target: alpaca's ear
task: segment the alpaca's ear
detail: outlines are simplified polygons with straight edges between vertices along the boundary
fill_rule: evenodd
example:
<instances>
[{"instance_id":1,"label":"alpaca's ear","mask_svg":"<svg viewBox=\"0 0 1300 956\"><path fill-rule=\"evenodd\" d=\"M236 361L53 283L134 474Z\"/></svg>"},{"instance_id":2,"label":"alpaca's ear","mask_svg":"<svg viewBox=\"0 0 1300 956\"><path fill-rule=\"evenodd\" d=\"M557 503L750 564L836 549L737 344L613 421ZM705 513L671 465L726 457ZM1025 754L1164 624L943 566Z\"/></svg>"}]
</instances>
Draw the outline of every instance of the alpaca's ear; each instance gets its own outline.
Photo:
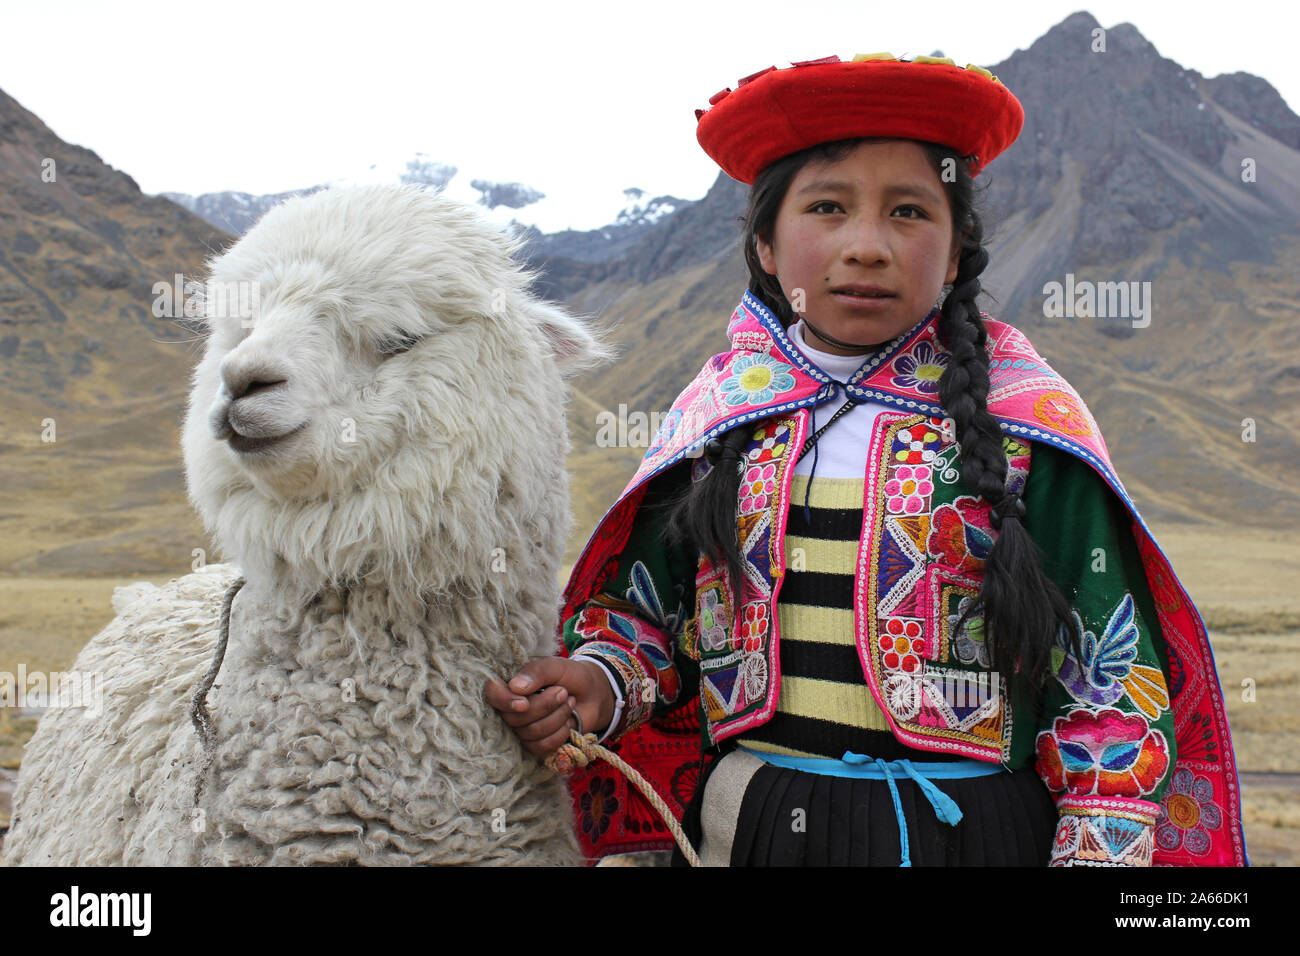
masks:
<instances>
[{"instance_id":1,"label":"alpaca's ear","mask_svg":"<svg viewBox=\"0 0 1300 956\"><path fill-rule=\"evenodd\" d=\"M613 347L600 339L578 318L550 303L535 299L530 304L530 311L553 351L558 365L567 373L599 364L614 358L617 354Z\"/></svg>"}]
</instances>

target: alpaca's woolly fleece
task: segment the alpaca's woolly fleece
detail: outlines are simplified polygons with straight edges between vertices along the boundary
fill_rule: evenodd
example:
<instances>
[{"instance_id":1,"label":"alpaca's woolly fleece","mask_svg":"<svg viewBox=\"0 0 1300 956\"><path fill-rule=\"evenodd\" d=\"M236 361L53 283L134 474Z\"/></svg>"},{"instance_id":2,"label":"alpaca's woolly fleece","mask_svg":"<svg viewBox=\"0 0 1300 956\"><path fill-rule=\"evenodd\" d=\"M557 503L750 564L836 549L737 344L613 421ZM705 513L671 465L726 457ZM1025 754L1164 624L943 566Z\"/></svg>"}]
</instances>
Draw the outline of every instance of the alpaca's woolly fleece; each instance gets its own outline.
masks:
<instances>
[{"instance_id":1,"label":"alpaca's woolly fleece","mask_svg":"<svg viewBox=\"0 0 1300 956\"><path fill-rule=\"evenodd\" d=\"M214 567L142 594L84 650L74 667L102 673L106 700L99 720L53 711L44 718L24 755L5 863L188 863L577 863L571 811L562 783L528 754L482 695L487 677L507 677L529 658L556 652L559 565L569 526L564 374L610 355L577 320L527 294L528 275L510 257L519 247L465 206L415 188L370 187L319 193L278 206L211 267L214 283L255 283L260 293L253 322L208 310L208 348L195 373L183 441L190 497L220 549L248 580L233 604L228 651L208 700L217 746L194 807L202 749L189 715L189 700L213 659L222 594L236 571Z\"/></svg>"}]
</instances>

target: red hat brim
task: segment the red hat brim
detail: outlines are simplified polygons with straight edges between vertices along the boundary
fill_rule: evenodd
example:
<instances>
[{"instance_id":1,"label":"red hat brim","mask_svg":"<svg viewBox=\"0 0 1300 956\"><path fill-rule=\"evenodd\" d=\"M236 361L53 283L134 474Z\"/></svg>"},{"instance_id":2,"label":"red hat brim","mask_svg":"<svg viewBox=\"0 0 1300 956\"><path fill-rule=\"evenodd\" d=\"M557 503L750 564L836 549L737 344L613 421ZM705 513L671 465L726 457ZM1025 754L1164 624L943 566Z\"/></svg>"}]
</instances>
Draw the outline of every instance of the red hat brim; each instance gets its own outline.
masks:
<instances>
[{"instance_id":1,"label":"red hat brim","mask_svg":"<svg viewBox=\"0 0 1300 956\"><path fill-rule=\"evenodd\" d=\"M751 185L760 172L777 159L813 145L842 139L877 136L933 142L948 145L967 158L970 175L975 176L1018 137L1025 117L1020 103L1002 83L983 70L922 58L915 61L876 59L841 61L836 56L779 69L772 67L742 79L735 90L723 90L710 99L712 109L697 111L697 138L704 150L734 179Z\"/></svg>"}]
</instances>

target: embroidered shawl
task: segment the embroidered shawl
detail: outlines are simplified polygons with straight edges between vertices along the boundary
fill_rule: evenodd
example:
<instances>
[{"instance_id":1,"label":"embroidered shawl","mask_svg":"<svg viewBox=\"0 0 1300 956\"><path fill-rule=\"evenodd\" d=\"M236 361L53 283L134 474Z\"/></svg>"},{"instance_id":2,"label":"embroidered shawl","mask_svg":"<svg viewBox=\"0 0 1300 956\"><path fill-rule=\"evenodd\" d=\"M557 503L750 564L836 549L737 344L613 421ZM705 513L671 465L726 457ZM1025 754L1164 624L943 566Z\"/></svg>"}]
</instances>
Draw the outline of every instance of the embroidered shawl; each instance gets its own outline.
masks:
<instances>
[{"instance_id":1,"label":"embroidered shawl","mask_svg":"<svg viewBox=\"0 0 1300 956\"><path fill-rule=\"evenodd\" d=\"M990 375L989 409L1007 434L1059 447L1090 465L1128 509L1169 657L1177 752L1174 774L1192 788L1182 798L1197 800L1200 811L1223 821L1209 833L1210 847L1193 855L1184 846L1154 848L1154 865L1246 865L1238 779L1221 689L1205 625L1110 464L1108 451L1092 414L1074 389L1040 357L1021 332L982 313L989 337ZM747 290L727 326L732 350L713 356L675 401L631 480L596 528L575 565L564 593L562 625L603 588L615 558L627 541L635 515L652 478L683 459L699 457L705 442L741 424L824 403L841 387L808 360L790 340L778 318ZM916 327L875 353L844 385L849 395L912 412L943 417L937 384L950 356L938 338L938 308ZM685 712L635 728L615 745L622 757L642 771L680 815L693 788L682 785L699 756L698 717L689 706ZM584 846L592 855L671 847L671 840L647 839ZM647 820L649 810L630 786L622 812ZM570 779L576 801L583 799L590 774L582 771Z\"/></svg>"}]
</instances>

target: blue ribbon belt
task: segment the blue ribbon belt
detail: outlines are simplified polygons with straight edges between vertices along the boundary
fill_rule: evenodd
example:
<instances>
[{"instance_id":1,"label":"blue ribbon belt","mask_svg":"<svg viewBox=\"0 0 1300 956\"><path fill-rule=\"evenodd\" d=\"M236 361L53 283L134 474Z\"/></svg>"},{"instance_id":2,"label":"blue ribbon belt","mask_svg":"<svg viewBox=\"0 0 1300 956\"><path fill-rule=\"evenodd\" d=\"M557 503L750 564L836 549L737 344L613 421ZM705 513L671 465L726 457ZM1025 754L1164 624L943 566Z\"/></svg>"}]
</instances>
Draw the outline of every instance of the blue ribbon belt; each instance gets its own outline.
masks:
<instances>
[{"instance_id":1,"label":"blue ribbon belt","mask_svg":"<svg viewBox=\"0 0 1300 956\"><path fill-rule=\"evenodd\" d=\"M900 772L913 780L930 802L939 820L954 826L962 819L962 812L955 802L929 781L933 779L950 779L983 776L1001 772L1001 765L972 760L929 762L915 762L905 759L888 761L846 751L841 760L825 758L800 757L757 751L737 744L739 749L751 754L772 765L822 775L867 779L884 779L889 787L899 827L901 844L901 867L911 867L908 832L894 776Z\"/></svg>"}]
</instances>

